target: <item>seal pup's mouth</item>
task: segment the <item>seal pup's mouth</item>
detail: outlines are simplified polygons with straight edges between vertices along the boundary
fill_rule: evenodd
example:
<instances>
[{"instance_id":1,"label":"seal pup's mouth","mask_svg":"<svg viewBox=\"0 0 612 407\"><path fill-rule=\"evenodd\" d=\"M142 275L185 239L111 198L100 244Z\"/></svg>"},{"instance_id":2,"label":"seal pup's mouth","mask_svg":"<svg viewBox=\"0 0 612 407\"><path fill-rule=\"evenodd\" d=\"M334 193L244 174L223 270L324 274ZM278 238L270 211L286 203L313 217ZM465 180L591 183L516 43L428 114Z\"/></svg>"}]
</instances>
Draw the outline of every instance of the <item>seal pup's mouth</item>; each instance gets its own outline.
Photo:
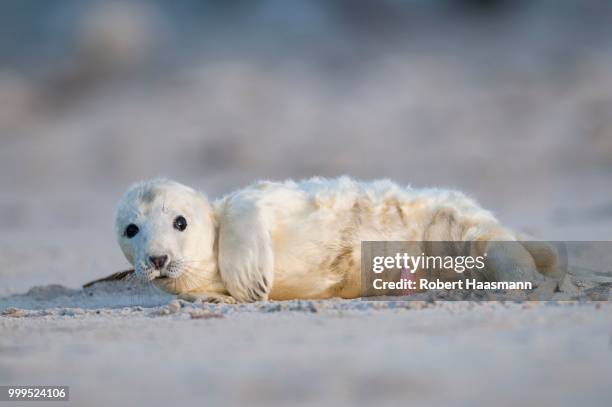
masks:
<instances>
[{"instance_id":1,"label":"seal pup's mouth","mask_svg":"<svg viewBox=\"0 0 612 407\"><path fill-rule=\"evenodd\" d=\"M148 278L149 281L154 281L169 280L177 278L167 272L164 273L166 274L162 274L162 271L155 270L155 271L149 273Z\"/></svg>"}]
</instances>

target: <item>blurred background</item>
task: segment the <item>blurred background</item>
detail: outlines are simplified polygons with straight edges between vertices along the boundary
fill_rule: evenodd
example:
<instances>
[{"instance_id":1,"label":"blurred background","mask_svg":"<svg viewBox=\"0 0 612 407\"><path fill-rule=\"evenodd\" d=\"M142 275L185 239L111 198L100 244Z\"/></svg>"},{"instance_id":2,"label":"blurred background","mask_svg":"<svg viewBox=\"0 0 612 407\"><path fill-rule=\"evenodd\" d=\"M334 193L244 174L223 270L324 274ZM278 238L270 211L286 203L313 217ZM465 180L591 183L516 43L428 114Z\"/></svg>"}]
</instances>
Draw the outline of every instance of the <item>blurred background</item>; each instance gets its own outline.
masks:
<instances>
[{"instance_id":1,"label":"blurred background","mask_svg":"<svg viewBox=\"0 0 612 407\"><path fill-rule=\"evenodd\" d=\"M386 177L417 187L438 186L463 189L513 227L547 239L592 240L612 239L612 2L571 0L248 0L102 1L80 0L6 0L0 6L0 295L23 291L35 284L59 283L73 286L128 266L115 243L112 226L115 203L131 182L164 174L204 191L213 198L261 178L282 179L346 174L363 179Z\"/></svg>"}]
</instances>

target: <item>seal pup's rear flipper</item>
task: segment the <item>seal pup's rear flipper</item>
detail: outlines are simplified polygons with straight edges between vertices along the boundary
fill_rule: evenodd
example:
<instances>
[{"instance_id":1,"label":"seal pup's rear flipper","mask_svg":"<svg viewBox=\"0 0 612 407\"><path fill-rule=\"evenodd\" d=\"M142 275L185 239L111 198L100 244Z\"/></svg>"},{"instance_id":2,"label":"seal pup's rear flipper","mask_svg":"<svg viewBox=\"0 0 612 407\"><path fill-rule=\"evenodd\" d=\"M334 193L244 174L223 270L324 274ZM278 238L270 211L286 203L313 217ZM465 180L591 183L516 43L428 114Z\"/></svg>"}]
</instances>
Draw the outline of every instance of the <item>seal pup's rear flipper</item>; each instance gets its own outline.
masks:
<instances>
[{"instance_id":1,"label":"seal pup's rear flipper","mask_svg":"<svg viewBox=\"0 0 612 407\"><path fill-rule=\"evenodd\" d=\"M94 280L87 283L83 285L83 288L87 288L101 282L114 281L125 280L135 272L133 269L129 269L131 270L122 271L114 273L113 274L106 277Z\"/></svg>"}]
</instances>

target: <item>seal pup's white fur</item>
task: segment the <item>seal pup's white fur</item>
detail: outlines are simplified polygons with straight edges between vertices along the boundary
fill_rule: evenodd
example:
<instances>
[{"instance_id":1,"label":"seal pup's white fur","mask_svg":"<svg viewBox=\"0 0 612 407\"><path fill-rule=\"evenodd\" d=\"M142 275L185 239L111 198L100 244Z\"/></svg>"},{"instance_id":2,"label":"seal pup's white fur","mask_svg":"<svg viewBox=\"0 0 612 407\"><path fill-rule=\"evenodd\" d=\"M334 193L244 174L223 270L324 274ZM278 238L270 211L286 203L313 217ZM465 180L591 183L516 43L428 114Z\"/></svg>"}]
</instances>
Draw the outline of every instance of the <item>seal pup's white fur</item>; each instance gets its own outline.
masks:
<instances>
[{"instance_id":1,"label":"seal pup's white fur","mask_svg":"<svg viewBox=\"0 0 612 407\"><path fill-rule=\"evenodd\" d=\"M158 179L139 183L131 187L117 205L116 230L119 243L127 259L133 264L137 274L151 280L162 289L190 300L201 298L208 301L244 302L269 299L326 298L335 297L353 298L361 295L360 259L361 240L425 241L481 241L480 251L491 250L486 243L492 241L516 241L515 234L500 225L494 216L462 193L448 190L403 188L388 180L361 183L347 177L327 179L317 177L299 182L258 182L210 203L204 195L188 187L167 179ZM496 254L502 266L507 258L513 258L513 267L492 267L487 278L493 280L539 280L538 272L550 269L556 260L555 253L538 246L521 245L517 242L515 247L499 249ZM156 270L148 260L150 255L169 255L169 260L162 269ZM172 227L177 215L187 219L187 227L183 232ZM140 231L130 239L125 232L128 224L136 224Z\"/></svg>"}]
</instances>

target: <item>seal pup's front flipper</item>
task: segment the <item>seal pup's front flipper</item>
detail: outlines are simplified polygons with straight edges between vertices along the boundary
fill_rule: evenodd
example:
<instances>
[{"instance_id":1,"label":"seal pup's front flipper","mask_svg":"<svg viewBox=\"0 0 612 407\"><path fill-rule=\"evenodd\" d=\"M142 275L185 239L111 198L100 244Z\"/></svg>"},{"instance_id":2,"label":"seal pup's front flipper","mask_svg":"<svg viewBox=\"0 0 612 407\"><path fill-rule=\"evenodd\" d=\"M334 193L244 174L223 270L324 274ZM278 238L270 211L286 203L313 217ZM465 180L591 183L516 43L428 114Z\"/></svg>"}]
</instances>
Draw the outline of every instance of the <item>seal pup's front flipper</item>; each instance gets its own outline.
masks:
<instances>
[{"instance_id":1,"label":"seal pup's front flipper","mask_svg":"<svg viewBox=\"0 0 612 407\"><path fill-rule=\"evenodd\" d=\"M240 302L251 302L267 300L273 283L273 265L274 261L270 229L265 214L260 206L249 196L242 197L238 194L227 203L221 216L219 232L219 253L218 258L220 275L230 295Z\"/></svg>"},{"instance_id":2,"label":"seal pup's front flipper","mask_svg":"<svg viewBox=\"0 0 612 407\"><path fill-rule=\"evenodd\" d=\"M136 272L132 269L128 270L127 270L114 273L106 277L105 277L91 281L83 285L83 288L87 288L92 286L95 284L102 282L114 281L125 280L135 273L133 272Z\"/></svg>"}]
</instances>

